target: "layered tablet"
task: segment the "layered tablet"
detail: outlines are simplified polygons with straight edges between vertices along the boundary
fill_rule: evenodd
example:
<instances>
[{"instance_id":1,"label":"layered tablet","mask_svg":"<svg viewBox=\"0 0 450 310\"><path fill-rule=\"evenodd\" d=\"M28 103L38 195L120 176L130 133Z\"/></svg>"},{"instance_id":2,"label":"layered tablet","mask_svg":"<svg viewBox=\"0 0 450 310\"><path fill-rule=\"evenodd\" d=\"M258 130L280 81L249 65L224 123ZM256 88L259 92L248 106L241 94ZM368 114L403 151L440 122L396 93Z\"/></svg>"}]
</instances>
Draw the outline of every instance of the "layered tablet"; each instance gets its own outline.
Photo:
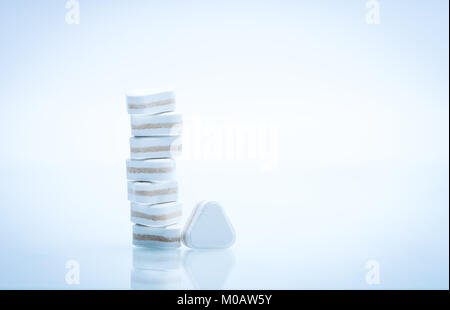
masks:
<instances>
[{"instance_id":1,"label":"layered tablet","mask_svg":"<svg viewBox=\"0 0 450 310\"><path fill-rule=\"evenodd\" d=\"M175 248L180 247L180 229L176 226L161 228L151 227L134 224L133 227L133 244L137 246L146 247L156 247Z\"/></svg>"},{"instance_id":2,"label":"layered tablet","mask_svg":"<svg viewBox=\"0 0 450 310\"><path fill-rule=\"evenodd\" d=\"M177 202L178 198L178 185L175 180L175 162L173 158L181 153L182 146L181 142L182 116L177 113L172 113L175 109L175 96L173 91L166 91L154 92L153 91L129 91L126 96L128 110L130 117L132 136L130 140L130 158L126 163L128 186L128 198L130 202L130 218L133 225L133 244L142 247L162 247L175 248L180 246L180 229L173 226L181 220L181 203Z\"/></svg>"},{"instance_id":3,"label":"layered tablet","mask_svg":"<svg viewBox=\"0 0 450 310\"><path fill-rule=\"evenodd\" d=\"M131 130L133 136L177 136L181 134L182 126L182 118L181 114L175 113L164 113L166 114L148 115L131 115Z\"/></svg>"},{"instance_id":4,"label":"layered tablet","mask_svg":"<svg viewBox=\"0 0 450 310\"><path fill-rule=\"evenodd\" d=\"M126 96L128 113L131 114L154 114L173 111L175 110L175 97L173 91L163 91L157 92L146 90L135 90L127 92Z\"/></svg>"},{"instance_id":5,"label":"layered tablet","mask_svg":"<svg viewBox=\"0 0 450 310\"><path fill-rule=\"evenodd\" d=\"M137 181L164 181L173 179L175 175L175 160L168 158L161 159L139 160L128 159L126 163L127 173L127 179Z\"/></svg>"},{"instance_id":6,"label":"layered tablet","mask_svg":"<svg viewBox=\"0 0 450 310\"><path fill-rule=\"evenodd\" d=\"M182 215L182 207L181 203L177 202L173 202L156 204L144 204L135 202L131 202L131 221L134 223L148 226L159 227L163 227L179 223Z\"/></svg>"},{"instance_id":7,"label":"layered tablet","mask_svg":"<svg viewBox=\"0 0 450 310\"><path fill-rule=\"evenodd\" d=\"M223 208L219 203L212 201L202 201L194 209L183 231L183 243L187 246L191 248L207 249L224 248L232 246L235 240L235 231Z\"/></svg>"},{"instance_id":8,"label":"layered tablet","mask_svg":"<svg viewBox=\"0 0 450 310\"><path fill-rule=\"evenodd\" d=\"M158 182L139 182L128 181L128 200L135 202L146 204L156 204L176 201L178 197L178 184L176 181Z\"/></svg>"},{"instance_id":9,"label":"layered tablet","mask_svg":"<svg viewBox=\"0 0 450 310\"><path fill-rule=\"evenodd\" d=\"M167 158L174 157L180 155L182 147L180 138L175 136L176 137L130 137L130 157L133 159L144 159L163 158Z\"/></svg>"}]
</instances>

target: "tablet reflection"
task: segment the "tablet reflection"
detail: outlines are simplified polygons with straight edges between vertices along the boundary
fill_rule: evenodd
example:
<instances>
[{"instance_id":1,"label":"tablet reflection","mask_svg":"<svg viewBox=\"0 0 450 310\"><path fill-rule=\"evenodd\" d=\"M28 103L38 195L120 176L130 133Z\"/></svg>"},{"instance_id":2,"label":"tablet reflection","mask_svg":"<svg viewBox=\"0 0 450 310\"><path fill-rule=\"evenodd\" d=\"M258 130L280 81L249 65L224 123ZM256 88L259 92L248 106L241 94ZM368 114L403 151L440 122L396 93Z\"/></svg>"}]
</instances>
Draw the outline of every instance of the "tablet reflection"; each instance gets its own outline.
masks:
<instances>
[{"instance_id":1,"label":"tablet reflection","mask_svg":"<svg viewBox=\"0 0 450 310\"><path fill-rule=\"evenodd\" d=\"M222 250L187 250L183 256L183 267L190 280L194 289L223 289L226 283L226 281L233 268L235 259L234 254L231 249L224 249Z\"/></svg>"},{"instance_id":2,"label":"tablet reflection","mask_svg":"<svg viewBox=\"0 0 450 310\"><path fill-rule=\"evenodd\" d=\"M133 261L133 267L130 274L131 286L132 289L145 289L149 290L158 289L167 289L171 290L176 289L181 289L182 278L181 265L181 253L180 249L160 249L142 248L134 247L132 251Z\"/></svg>"}]
</instances>

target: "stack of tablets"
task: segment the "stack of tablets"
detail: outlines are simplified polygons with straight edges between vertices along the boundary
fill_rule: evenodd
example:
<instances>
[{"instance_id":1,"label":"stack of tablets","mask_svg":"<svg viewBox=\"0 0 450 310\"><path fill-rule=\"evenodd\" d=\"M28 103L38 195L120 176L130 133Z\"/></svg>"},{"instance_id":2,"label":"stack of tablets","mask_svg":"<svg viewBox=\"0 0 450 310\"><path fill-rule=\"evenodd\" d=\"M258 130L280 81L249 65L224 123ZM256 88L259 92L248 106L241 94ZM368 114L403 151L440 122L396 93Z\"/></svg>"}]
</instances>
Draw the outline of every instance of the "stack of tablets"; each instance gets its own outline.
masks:
<instances>
[{"instance_id":1,"label":"stack of tablets","mask_svg":"<svg viewBox=\"0 0 450 310\"><path fill-rule=\"evenodd\" d=\"M139 91L127 92L127 106L131 121L132 136L130 140L130 158L127 162L128 198L131 202L131 220L134 224L133 229L133 244L137 246L150 247L167 247L171 248L180 246L180 230L177 225L181 218L181 205L178 201L178 185L175 179L175 162L173 158L181 153L181 138L182 118L180 114L174 113L175 107L175 99L173 91L155 92Z\"/></svg>"}]
</instances>

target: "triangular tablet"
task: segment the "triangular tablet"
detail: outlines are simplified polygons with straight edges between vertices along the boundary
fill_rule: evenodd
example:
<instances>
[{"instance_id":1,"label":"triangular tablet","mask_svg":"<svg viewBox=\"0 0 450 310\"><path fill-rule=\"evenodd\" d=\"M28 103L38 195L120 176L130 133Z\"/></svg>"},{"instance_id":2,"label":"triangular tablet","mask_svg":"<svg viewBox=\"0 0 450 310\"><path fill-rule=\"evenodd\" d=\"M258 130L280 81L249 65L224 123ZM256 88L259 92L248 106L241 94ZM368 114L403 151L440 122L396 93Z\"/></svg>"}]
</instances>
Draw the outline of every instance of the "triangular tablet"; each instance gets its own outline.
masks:
<instances>
[{"instance_id":1,"label":"triangular tablet","mask_svg":"<svg viewBox=\"0 0 450 310\"><path fill-rule=\"evenodd\" d=\"M235 240L235 233L233 228L221 205L213 201L202 201L194 209L183 231L183 241L186 246L192 248L206 249L223 248L231 247Z\"/></svg>"}]
</instances>

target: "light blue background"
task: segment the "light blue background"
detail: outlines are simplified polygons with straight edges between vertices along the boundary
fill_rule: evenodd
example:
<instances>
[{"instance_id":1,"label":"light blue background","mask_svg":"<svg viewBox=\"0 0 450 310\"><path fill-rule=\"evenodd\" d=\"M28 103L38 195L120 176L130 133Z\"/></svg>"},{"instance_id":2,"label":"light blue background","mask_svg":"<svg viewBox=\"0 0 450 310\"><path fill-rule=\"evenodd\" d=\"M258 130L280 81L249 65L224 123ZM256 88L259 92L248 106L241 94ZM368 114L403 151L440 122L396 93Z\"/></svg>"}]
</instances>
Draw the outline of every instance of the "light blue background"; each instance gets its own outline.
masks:
<instances>
[{"instance_id":1,"label":"light blue background","mask_svg":"<svg viewBox=\"0 0 450 310\"><path fill-rule=\"evenodd\" d=\"M386 289L433 288L448 289L449 261L449 32L448 1L380 0L380 25L367 25L365 1L108 1L80 0L80 25L68 25L65 21L65 1L0 1L0 144L0 288L130 288L132 264L131 229L126 191L125 160L128 156L129 122L123 93L129 88L172 86L176 91L178 110L187 118L198 115L206 119L276 122L279 126L279 168L273 171L261 171L253 161L222 161L179 160L178 177L186 217L196 202L203 199L216 199L224 205L237 231L237 243L227 254L181 251L179 287L213 288ZM65 284L65 262L73 258L80 263L80 285ZM367 285L365 263L372 258L380 263L380 285ZM211 264L206 275L191 263Z\"/></svg>"}]
</instances>

